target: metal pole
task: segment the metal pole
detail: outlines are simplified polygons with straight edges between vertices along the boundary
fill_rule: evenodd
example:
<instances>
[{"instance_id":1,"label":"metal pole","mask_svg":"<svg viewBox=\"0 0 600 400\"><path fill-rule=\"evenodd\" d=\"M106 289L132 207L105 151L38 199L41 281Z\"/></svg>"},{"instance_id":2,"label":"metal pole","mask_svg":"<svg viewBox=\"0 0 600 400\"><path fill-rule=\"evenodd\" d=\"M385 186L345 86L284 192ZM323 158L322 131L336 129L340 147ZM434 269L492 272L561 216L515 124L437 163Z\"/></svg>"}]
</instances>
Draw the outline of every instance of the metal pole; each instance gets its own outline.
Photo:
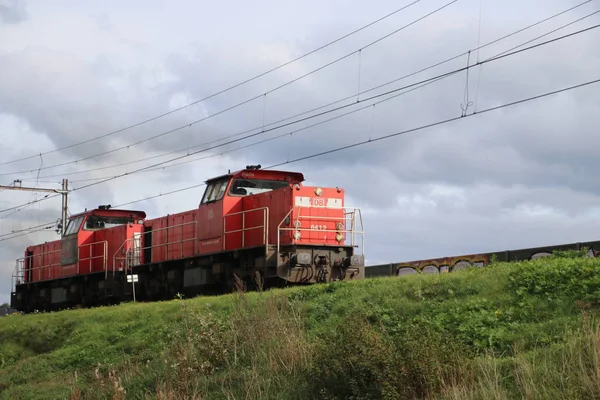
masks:
<instances>
[{"instance_id":1,"label":"metal pole","mask_svg":"<svg viewBox=\"0 0 600 400\"><path fill-rule=\"evenodd\" d=\"M67 220L67 207L68 203L67 199L68 193L68 180L63 178L62 183L62 189L39 188L31 187L24 187L21 180L15 180L12 186L0 185L0 189L11 190L25 191L42 192L57 193L62 195L62 228L61 233L64 234L66 230Z\"/></svg>"},{"instance_id":2,"label":"metal pole","mask_svg":"<svg viewBox=\"0 0 600 400\"><path fill-rule=\"evenodd\" d=\"M62 230L61 234L64 235L66 231L67 223L67 213L68 205L67 201L68 191L68 180L63 178L62 183L62 194L61 192L62 198Z\"/></svg>"}]
</instances>

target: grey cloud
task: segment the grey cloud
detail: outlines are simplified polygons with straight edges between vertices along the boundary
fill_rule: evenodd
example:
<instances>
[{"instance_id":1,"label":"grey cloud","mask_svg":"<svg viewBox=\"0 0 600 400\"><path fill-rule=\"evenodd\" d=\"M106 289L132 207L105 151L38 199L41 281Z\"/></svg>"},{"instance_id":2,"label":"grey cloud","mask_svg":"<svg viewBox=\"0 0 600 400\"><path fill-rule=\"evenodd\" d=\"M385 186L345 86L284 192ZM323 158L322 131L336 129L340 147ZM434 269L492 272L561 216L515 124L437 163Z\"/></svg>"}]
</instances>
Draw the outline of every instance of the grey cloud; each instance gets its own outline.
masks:
<instances>
[{"instance_id":1,"label":"grey cloud","mask_svg":"<svg viewBox=\"0 0 600 400\"><path fill-rule=\"evenodd\" d=\"M16 24L28 19L30 16L27 10L27 2L24 0L0 0L0 22L3 22L7 24Z\"/></svg>"},{"instance_id":2,"label":"grey cloud","mask_svg":"<svg viewBox=\"0 0 600 400\"><path fill-rule=\"evenodd\" d=\"M17 116L28 122L34 130L46 134L57 147L67 146L85 139L117 130L133 122L166 112L168 100L173 93L164 83L147 90L141 76L145 69L142 65L138 71L124 74L123 70L105 60L89 65L81 59L69 54L41 48L30 48L19 52L0 55L0 61L6 72L0 79L0 88L3 94L0 98L0 110ZM60 153L44 156L45 166L65 162L65 153L70 155L69 160L75 160L129 144L185 124L191 120L187 116L197 114L198 106L188 112L159 120L151 125L134 128L120 134L68 149ZM144 150L151 149L155 145L163 151L184 147L193 133L190 129L185 129L162 139L155 140L150 147L146 144L135 147ZM127 148L108 155L90 159L75 166L76 169L85 169L79 165L93 166L104 165L127 159ZM127 89L127 99L121 100L123 94L112 87L113 80L121 80ZM10 158L31 155L31 150L24 148ZM20 170L31 162L10 165L11 170ZM42 175L55 174L63 168L42 170ZM68 98L63 93L71 93ZM44 65L43 69L38 68L40 64ZM137 105L130 109L132 103Z\"/></svg>"},{"instance_id":3,"label":"grey cloud","mask_svg":"<svg viewBox=\"0 0 600 400\"><path fill-rule=\"evenodd\" d=\"M370 263L396 262L455 255L523 248L590 240L597 238L593 227L598 217L591 215L598 201L598 197L571 192L558 188L551 190L517 187L511 189L495 186L483 186L472 188L445 188L401 185L396 182L387 182L390 188L387 196L394 200L389 206L378 206L378 212L372 213L365 209L366 251ZM357 187L349 191L355 196L361 192Z\"/></svg>"}]
</instances>

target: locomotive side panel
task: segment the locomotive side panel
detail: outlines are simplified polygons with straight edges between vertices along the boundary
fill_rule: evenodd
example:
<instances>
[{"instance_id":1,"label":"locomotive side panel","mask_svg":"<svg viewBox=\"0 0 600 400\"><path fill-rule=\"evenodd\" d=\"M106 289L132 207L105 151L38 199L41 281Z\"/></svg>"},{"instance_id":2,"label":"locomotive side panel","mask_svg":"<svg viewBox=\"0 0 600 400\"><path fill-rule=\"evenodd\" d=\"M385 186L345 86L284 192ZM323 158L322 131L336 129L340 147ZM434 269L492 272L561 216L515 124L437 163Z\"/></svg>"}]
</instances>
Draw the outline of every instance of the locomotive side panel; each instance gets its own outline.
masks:
<instances>
[{"instance_id":1,"label":"locomotive side panel","mask_svg":"<svg viewBox=\"0 0 600 400\"><path fill-rule=\"evenodd\" d=\"M150 260L145 260L145 262L159 263L193 256L197 254L198 226L201 222L197 221L198 210L189 210L179 213L169 215L151 220L147 220L144 225L146 234L142 247L144 248L143 254L150 255ZM147 234L151 231L151 235Z\"/></svg>"},{"instance_id":2,"label":"locomotive side panel","mask_svg":"<svg viewBox=\"0 0 600 400\"><path fill-rule=\"evenodd\" d=\"M78 250L78 258L77 273L83 275L91 273L95 270L99 270L97 266L98 264L103 265L104 253L105 255L104 247L101 242L107 240L107 238L111 229L107 230L106 229L95 232L83 232L80 234L84 239L80 242Z\"/></svg>"},{"instance_id":3,"label":"locomotive side panel","mask_svg":"<svg viewBox=\"0 0 600 400\"><path fill-rule=\"evenodd\" d=\"M243 207L245 211L245 223L246 229L244 235L244 240L247 245L258 246L265 245L265 227L267 231L267 240L268 244L273 244L277 243L278 231L278 225L285 217L290 210L291 200L290 187L285 187L276 190L247 197L244 198Z\"/></svg>"},{"instance_id":4,"label":"locomotive side panel","mask_svg":"<svg viewBox=\"0 0 600 400\"><path fill-rule=\"evenodd\" d=\"M230 181L227 177L207 182L207 187L201 200L197 211L198 249L198 254L207 254L217 252L223 250L223 245L222 241L223 227L224 203L225 194Z\"/></svg>"},{"instance_id":5,"label":"locomotive side panel","mask_svg":"<svg viewBox=\"0 0 600 400\"><path fill-rule=\"evenodd\" d=\"M146 235L145 235L143 244L145 257L145 262L159 262L165 259L165 246L158 246L159 243L164 243L163 237L167 237L164 230L167 226L167 222L166 217L162 217L151 220L148 220L144 223Z\"/></svg>"},{"instance_id":6,"label":"locomotive side panel","mask_svg":"<svg viewBox=\"0 0 600 400\"><path fill-rule=\"evenodd\" d=\"M167 240L166 250L167 254L166 259L169 260L191 257L196 254L197 236L197 231L196 210L193 210L169 216L168 221L167 237L164 239Z\"/></svg>"},{"instance_id":7,"label":"locomotive side panel","mask_svg":"<svg viewBox=\"0 0 600 400\"><path fill-rule=\"evenodd\" d=\"M246 191L233 185L233 181L228 186L222 201L223 205L223 242L223 249L229 251L245 247L249 247L249 243L243 239L248 215L245 211L244 203Z\"/></svg>"},{"instance_id":8,"label":"locomotive side panel","mask_svg":"<svg viewBox=\"0 0 600 400\"><path fill-rule=\"evenodd\" d=\"M25 282L35 282L55 279L61 277L61 265L60 263L61 241L55 241L29 247L27 252L24 277Z\"/></svg>"},{"instance_id":9,"label":"locomotive side panel","mask_svg":"<svg viewBox=\"0 0 600 400\"><path fill-rule=\"evenodd\" d=\"M93 267L93 263L96 259L94 255L99 251L95 243L96 239L95 238L97 233L106 230L106 229L96 231L97 227L93 219L89 215L84 217L84 221L77 235L77 249L75 250L76 260L76 267L74 270L71 268L63 268L63 275L66 276L77 274L81 274L82 275L91 273Z\"/></svg>"}]
</instances>

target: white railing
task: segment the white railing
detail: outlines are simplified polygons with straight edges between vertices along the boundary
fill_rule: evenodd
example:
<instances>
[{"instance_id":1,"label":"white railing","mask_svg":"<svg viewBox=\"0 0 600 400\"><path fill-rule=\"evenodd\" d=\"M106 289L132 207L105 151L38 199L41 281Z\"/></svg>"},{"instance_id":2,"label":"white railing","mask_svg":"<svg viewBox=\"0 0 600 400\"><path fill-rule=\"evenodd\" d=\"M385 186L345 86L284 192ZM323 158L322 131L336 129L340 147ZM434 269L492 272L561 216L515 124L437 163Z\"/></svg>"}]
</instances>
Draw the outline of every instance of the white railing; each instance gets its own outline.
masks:
<instances>
[{"instance_id":1,"label":"white railing","mask_svg":"<svg viewBox=\"0 0 600 400\"><path fill-rule=\"evenodd\" d=\"M197 220L185 223L173 225L167 227L156 229L146 232L141 232L132 238L127 238L114 254L113 256L112 271L114 276L118 263L122 262L126 271L132 266L137 265L141 262L141 256L145 250L161 247L165 247L165 259L168 259L169 247L175 245L179 244L181 258L183 258L184 252L184 242L193 241L193 253L196 254L198 245L197 234ZM151 233L153 238L155 234L167 230L167 241L169 231L179 227L180 240L170 241L154 245L153 244L142 246L141 237L147 233ZM184 238L184 228L193 224L193 236L188 238ZM123 256L118 256L120 252ZM108 274L108 268L105 273Z\"/></svg>"},{"instance_id":2,"label":"white railing","mask_svg":"<svg viewBox=\"0 0 600 400\"><path fill-rule=\"evenodd\" d=\"M353 247L359 247L357 243L357 235L361 235L360 253L364 256L364 235L362 215L359 208L335 206L335 207L307 205L296 205L291 208L278 225L277 240L277 252L279 253L281 245L281 231L298 231L302 236L302 231L308 231L312 233L320 232L329 232L337 234L343 234L343 240L337 246L339 246L348 239L346 234L350 234L350 245ZM324 216L316 215L301 215L301 209L307 209L344 210L343 217ZM327 222L328 221L336 221L336 225L343 221L343 229L323 229L319 228L315 229L314 224L319 225L319 221ZM301 219L308 219L316 222L307 227L302 225ZM286 219L290 218L289 227L282 227ZM293 221L291 219L294 210L298 210ZM360 224L360 230L356 230L357 219ZM349 221L351 227L347 227Z\"/></svg>"},{"instance_id":3,"label":"white railing","mask_svg":"<svg viewBox=\"0 0 600 400\"><path fill-rule=\"evenodd\" d=\"M250 230L261 229L263 230L263 239L261 245L265 245L265 254L266 256L268 251L269 219L269 207L261 207L253 209L241 211L236 213L226 214L223 218L223 242L222 249L226 250L226 235L241 232L241 248L245 248L245 233ZM262 225L246 226L246 215L249 213L258 211L262 211L263 220ZM241 229L226 230L226 219L237 215L241 215Z\"/></svg>"}]
</instances>

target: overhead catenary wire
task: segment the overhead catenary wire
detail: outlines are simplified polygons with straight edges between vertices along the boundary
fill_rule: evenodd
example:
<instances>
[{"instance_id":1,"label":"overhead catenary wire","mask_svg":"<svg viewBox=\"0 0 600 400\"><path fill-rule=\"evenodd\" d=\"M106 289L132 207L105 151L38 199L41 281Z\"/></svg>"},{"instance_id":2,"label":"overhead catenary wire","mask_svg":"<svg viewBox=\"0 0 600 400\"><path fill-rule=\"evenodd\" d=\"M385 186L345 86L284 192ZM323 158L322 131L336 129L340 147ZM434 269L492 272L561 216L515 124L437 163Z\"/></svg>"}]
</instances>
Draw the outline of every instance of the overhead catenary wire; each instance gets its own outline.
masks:
<instances>
[{"instance_id":1,"label":"overhead catenary wire","mask_svg":"<svg viewBox=\"0 0 600 400\"><path fill-rule=\"evenodd\" d=\"M325 151L312 154L265 167L264 169L270 169L309 159L318 157L353 148L384 140L437 126L443 125L477 116L494 111L518 105L572 90L599 83L600 78L594 80L533 96L496 106L483 109L475 113L445 119L413 128L374 138L339 147ZM160 197L205 186L205 183L202 183L151 196L121 204L115 205L114 208L125 206Z\"/></svg>"},{"instance_id":2,"label":"overhead catenary wire","mask_svg":"<svg viewBox=\"0 0 600 400\"><path fill-rule=\"evenodd\" d=\"M27 232L36 229L42 228L46 229L50 229L54 226L55 222L54 221L50 221L45 223L23 229L15 230L2 234L0 234L0 238L17 234L24 232Z\"/></svg>"},{"instance_id":3,"label":"overhead catenary wire","mask_svg":"<svg viewBox=\"0 0 600 400\"><path fill-rule=\"evenodd\" d=\"M49 194L44 196L44 197L40 199L34 200L15 206L7 208L0 210L0 214L8 211L17 210L20 208L24 208L43 201L48 200L50 199L62 195L58 194L50 195Z\"/></svg>"},{"instance_id":4,"label":"overhead catenary wire","mask_svg":"<svg viewBox=\"0 0 600 400\"><path fill-rule=\"evenodd\" d=\"M443 125L475 116L524 103L572 90L594 84L599 83L600 79L596 79L576 85L544 93L539 95L533 96L501 105L480 110L479 112L446 119L414 128L363 141L317 153L301 157L265 167L264 169L269 169L305 160L322 156L376 142L388 139L409 133L430 128L436 126ZM121 204L114 206L116 208L137 203L148 200L201 187L207 184L202 183L151 196ZM26 233L0 240L3 241L33 233L34 232L26 232Z\"/></svg>"},{"instance_id":5,"label":"overhead catenary wire","mask_svg":"<svg viewBox=\"0 0 600 400\"><path fill-rule=\"evenodd\" d=\"M141 140L134 143L105 152L83 158L77 161L82 161L101 156L125 149L129 147L138 145L158 138L164 135L171 133L214 117L242 106L262 97L270 93L274 92L339 62L355 54L361 50L369 47L395 34L421 20L442 10L442 9L460 0L452 0L452 1L428 14L388 34L381 37L357 50L353 51L305 74L284 83L266 92L255 96L200 119L184 125L169 132ZM398 10L401 11L417 3L422 0L416 0ZM95 140L109 136L109 135L123 131L123 129L113 133L103 135L94 139ZM206 100L215 96L208 96L207 98L196 101L196 103ZM66 164L58 164L42 169L52 168ZM147 122L157 119L157 118L145 121ZM139 123L130 127L139 126ZM35 155L28 158L38 157Z\"/></svg>"},{"instance_id":6,"label":"overhead catenary wire","mask_svg":"<svg viewBox=\"0 0 600 400\"><path fill-rule=\"evenodd\" d=\"M599 28L600 24L593 26L540 43L496 57L486 59L439 75L434 77L430 78L376 95L369 97L358 102L368 101L383 96L387 95L432 81L459 73L484 64L492 62L543 46L580 34ZM266 133L261 131L211 147L176 157L169 160L153 164L153 165L140 168L123 174L117 175L106 180L89 184L75 189L80 190L84 188L93 186L121 177L129 175L154 167L158 166L196 154L226 145L231 144ZM358 104L356 103L338 107L336 110L340 110L349 106ZM318 115L323 115L327 112L323 112Z\"/></svg>"},{"instance_id":7,"label":"overhead catenary wire","mask_svg":"<svg viewBox=\"0 0 600 400\"><path fill-rule=\"evenodd\" d=\"M279 85L272 89L226 108L202 118L160 134L131 143L127 145L96 154L73 161L56 164L42 168L44 170L87 160L116 152L134 146L156 139L183 129L238 108L255 100L259 99L266 95L279 90L324 69L341 61L367 48L372 46L389 37L442 10L460 0L451 0L451 1L429 13L381 37L354 51L325 64L298 77ZM409 5L416 3L421 0L417 0Z\"/></svg>"},{"instance_id":8,"label":"overhead catenary wire","mask_svg":"<svg viewBox=\"0 0 600 400\"><path fill-rule=\"evenodd\" d=\"M16 213L21 211L30 206L31 204L30 205L26 205L20 208L18 208L9 213L4 215L0 217L0 221L7 219L10 216L16 214Z\"/></svg>"},{"instance_id":9,"label":"overhead catenary wire","mask_svg":"<svg viewBox=\"0 0 600 400\"><path fill-rule=\"evenodd\" d=\"M157 194L143 199L121 204L116 205L115 208L121 207L127 205L133 204L142 201L144 201L184 191L199 187L206 186L206 183L201 183L164 193ZM295 132L288 133L281 135L274 138L267 139L247 145L243 146L228 151L226 152L231 152L240 150L249 147L264 143L264 142L275 139L287 136L293 133L297 133ZM322 121L313 125L299 129L298 131L310 128L322 123L345 116L346 114L343 114L340 116L333 117L325 121ZM369 108L378 103L375 103L362 108L358 110L354 110L348 113L347 114L356 112L364 109ZM435 82L433 81L423 84L422 86L428 85ZM414 87L411 91L416 89ZM405 92L401 93L404 94Z\"/></svg>"},{"instance_id":10,"label":"overhead catenary wire","mask_svg":"<svg viewBox=\"0 0 600 400\"><path fill-rule=\"evenodd\" d=\"M391 100L441 80L449 76L445 75L434 80L430 80L424 83L384 99L350 111L329 118L298 129L265 139L218 153L212 154L198 158L196 158L165 166L160 166L148 169L142 170L136 173L144 173L178 166L206 159L244 149L289 136L326 123L358 112L370 108L374 106ZM99 178L92 178L85 181L93 181L112 178L112 175ZM79 180L70 182L83 182L85 180Z\"/></svg>"},{"instance_id":11,"label":"overhead catenary wire","mask_svg":"<svg viewBox=\"0 0 600 400\"><path fill-rule=\"evenodd\" d=\"M595 84L600 83L600 78L594 80L533 96L496 106L483 109L478 112L437 121L432 123L401 131L379 137L362 141L321 152L316 153L268 166L261 169L270 169L309 159L318 157L361 146L395 137L406 134L454 122L505 108L514 106L547 97L572 90ZM174 190L169 192L140 199L117 205L114 208L133 204L151 199L200 187L205 185L205 183Z\"/></svg>"},{"instance_id":12,"label":"overhead catenary wire","mask_svg":"<svg viewBox=\"0 0 600 400\"><path fill-rule=\"evenodd\" d=\"M13 236L2 238L1 237L0 242L2 242L10 240L29 235L31 234L40 232L47 231L54 228L54 226L49 226L43 228L26 232L23 232L19 234Z\"/></svg>"},{"instance_id":13,"label":"overhead catenary wire","mask_svg":"<svg viewBox=\"0 0 600 400\"><path fill-rule=\"evenodd\" d=\"M444 76L448 76L487 63L496 61L517 54L571 37L600 27L600 23L593 26L574 32L537 44L496 57L491 57L485 60L437 76L426 80L386 92L385 93L373 96L368 99L360 100L364 101L418 85ZM196 154L203 151L207 151L209 149L204 149L189 154L173 158L173 159L142 168L126 173L114 176L108 179L86 185L73 190L73 192L94 186L126 176L160 165ZM25 205L42 201L58 196L54 195L27 203ZM248 137L244 137L218 146L217 147L239 141ZM24 205L20 205L8 209L0 210L0 212L9 211ZM259 132L248 136L257 136L263 132Z\"/></svg>"},{"instance_id":14,"label":"overhead catenary wire","mask_svg":"<svg viewBox=\"0 0 600 400\"><path fill-rule=\"evenodd\" d=\"M600 82L600 78L591 81L561 89L534 96L498 106L483 109L475 113L460 116L446 119L429 124L387 135L359 142L303 157L269 166L264 169L268 169L273 168L300 161L334 153L356 147L383 140L409 133L441 125L489 112L516 105L572 90Z\"/></svg>"},{"instance_id":15,"label":"overhead catenary wire","mask_svg":"<svg viewBox=\"0 0 600 400\"><path fill-rule=\"evenodd\" d=\"M243 135L257 130L270 131L291 125L291 124L276 125L282 123L342 102L354 98L354 94L343 98L309 110L257 127L196 145L135 160L116 164L60 174L42 176L41 178L49 178L69 176L123 166L159 158L172 154L188 151L199 147L206 146L231 138ZM416 75L459 58L465 55L470 51L477 51L541 24L582 6L592 0L586 1L543 19L518 30L491 41L474 49L459 54L413 72L358 93L359 96L376 90ZM598 10L566 24L510 49L513 50L517 48L555 32L596 14L600 11ZM26 170L9 173L0 174L0 176L6 176L21 173L31 172L35 170ZM307 119L302 119L292 122L296 123L305 121ZM67 163L63 163L63 165L82 161L78 160ZM275 125L275 128L264 128ZM98 180L97 178L87 179L88 180ZM80 183L84 179L78 179ZM323 114L318 114L315 116L320 116Z\"/></svg>"},{"instance_id":16,"label":"overhead catenary wire","mask_svg":"<svg viewBox=\"0 0 600 400\"><path fill-rule=\"evenodd\" d=\"M56 149L40 153L34 155L0 163L0 166L9 164L64 150L114 135L119 133L145 124L151 122L205 101L244 85L294 63L355 34L367 28L387 19L400 12L417 3L422 0L416 0L389 13L365 25L327 43L284 63L270 69L238 83L199 99L169 111L114 131L104 134L79 142Z\"/></svg>"},{"instance_id":17,"label":"overhead catenary wire","mask_svg":"<svg viewBox=\"0 0 600 400\"><path fill-rule=\"evenodd\" d=\"M554 33L558 31L574 24L590 17L599 13L600 13L600 9L596 11L588 14L575 20L561 26L551 31L538 36L524 43L506 50L505 51L494 56L495 57L499 57L513 50L535 41L550 34Z\"/></svg>"}]
</instances>

